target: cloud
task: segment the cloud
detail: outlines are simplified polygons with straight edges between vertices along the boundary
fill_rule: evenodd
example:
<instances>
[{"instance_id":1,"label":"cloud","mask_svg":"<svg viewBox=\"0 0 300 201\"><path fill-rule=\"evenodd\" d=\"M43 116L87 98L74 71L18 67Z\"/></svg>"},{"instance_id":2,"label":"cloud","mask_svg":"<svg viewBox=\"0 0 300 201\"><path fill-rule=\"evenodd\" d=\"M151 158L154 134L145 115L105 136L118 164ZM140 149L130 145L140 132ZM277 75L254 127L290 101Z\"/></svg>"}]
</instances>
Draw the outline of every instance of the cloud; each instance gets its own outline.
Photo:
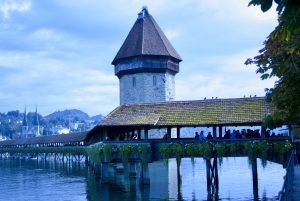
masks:
<instances>
[{"instance_id":1,"label":"cloud","mask_svg":"<svg viewBox=\"0 0 300 201\"><path fill-rule=\"evenodd\" d=\"M180 72L176 77L176 87L177 99L200 99L213 96L224 97L241 97L245 95L263 95L265 87L273 86L272 80L262 82L255 72L255 68L247 67L243 65L246 58L255 56L264 39L272 30L276 24L276 13L273 9L266 13L262 13L259 7L247 7L247 1L234 0L230 1L208 0L197 1L193 0L130 0L108 1L91 0L87 1L77 0L68 1L54 0L33 1L27 0L3 0L0 4L0 15L5 23L0 23L0 111L2 112L18 108L23 110L24 104L33 109L37 103L41 114L48 114L58 109L75 108L81 109L91 114L106 114L119 105L118 79L114 74L111 62L124 41L139 12L144 5L148 6L149 12L155 19L183 59Z\"/></svg>"},{"instance_id":2,"label":"cloud","mask_svg":"<svg viewBox=\"0 0 300 201\"><path fill-rule=\"evenodd\" d=\"M15 12L19 12L21 13L29 11L31 7L31 1L27 0L15 1L17 0L2 0L0 3L0 11L2 15L4 20L6 20L10 18L12 13Z\"/></svg>"},{"instance_id":3,"label":"cloud","mask_svg":"<svg viewBox=\"0 0 300 201\"><path fill-rule=\"evenodd\" d=\"M265 94L265 88L272 88L276 79L261 80L258 74L255 73L256 67L254 66L247 66L243 64L248 57L255 55L256 49L250 49L236 54L219 56L207 57L202 61L204 65L201 69L197 68L192 68L193 74L187 74L184 76L177 76L176 85L176 94L177 100L199 99L216 97L221 98L230 98L234 97L238 98L251 95L264 96ZM209 67L213 65L215 67ZM189 92L193 91L193 93Z\"/></svg>"},{"instance_id":4,"label":"cloud","mask_svg":"<svg viewBox=\"0 0 300 201\"><path fill-rule=\"evenodd\" d=\"M51 105L55 104L60 109L73 107L80 108L84 108L91 114L97 114L101 112L108 112L118 105L118 85L117 78L111 73L108 74L91 68L89 63L75 63L71 60L52 58L46 54L33 52L27 53L12 52L5 54L0 54L0 72L5 68L17 71L8 73L0 80L0 90L3 94L0 98L2 104L0 107L6 107L10 104L12 100L20 107L25 104L38 104L41 111L45 114L52 112L54 108L46 109ZM106 108L96 106L106 103ZM98 99L98 104L95 103Z\"/></svg>"},{"instance_id":5,"label":"cloud","mask_svg":"<svg viewBox=\"0 0 300 201\"><path fill-rule=\"evenodd\" d=\"M180 30L172 29L174 30L167 30L164 32L166 36L169 40L172 40L180 36Z\"/></svg>"}]
</instances>

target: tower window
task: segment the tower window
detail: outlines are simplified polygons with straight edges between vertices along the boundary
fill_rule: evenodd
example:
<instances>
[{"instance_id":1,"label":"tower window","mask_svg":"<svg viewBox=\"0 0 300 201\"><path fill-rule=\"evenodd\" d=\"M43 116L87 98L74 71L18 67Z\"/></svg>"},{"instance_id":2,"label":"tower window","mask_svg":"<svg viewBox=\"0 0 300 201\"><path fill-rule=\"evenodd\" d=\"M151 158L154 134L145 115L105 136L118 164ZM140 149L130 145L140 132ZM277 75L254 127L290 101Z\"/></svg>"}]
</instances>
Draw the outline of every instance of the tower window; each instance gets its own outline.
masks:
<instances>
[{"instance_id":1,"label":"tower window","mask_svg":"<svg viewBox=\"0 0 300 201\"><path fill-rule=\"evenodd\" d=\"M135 87L136 85L136 77L133 77L132 80L132 86Z\"/></svg>"},{"instance_id":2,"label":"tower window","mask_svg":"<svg viewBox=\"0 0 300 201\"><path fill-rule=\"evenodd\" d=\"M156 86L157 84L157 80L156 76L153 76L153 86Z\"/></svg>"}]
</instances>

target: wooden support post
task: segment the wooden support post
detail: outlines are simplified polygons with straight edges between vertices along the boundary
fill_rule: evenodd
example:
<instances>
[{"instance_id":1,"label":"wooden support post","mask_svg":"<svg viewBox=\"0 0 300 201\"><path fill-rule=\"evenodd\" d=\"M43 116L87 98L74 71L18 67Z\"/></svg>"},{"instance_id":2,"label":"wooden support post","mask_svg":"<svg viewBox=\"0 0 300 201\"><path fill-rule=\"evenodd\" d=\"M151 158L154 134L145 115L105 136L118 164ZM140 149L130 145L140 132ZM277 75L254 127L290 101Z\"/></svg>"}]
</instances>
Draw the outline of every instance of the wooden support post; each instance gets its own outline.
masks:
<instances>
[{"instance_id":1,"label":"wooden support post","mask_svg":"<svg viewBox=\"0 0 300 201\"><path fill-rule=\"evenodd\" d=\"M223 126L219 125L219 138L221 139L223 136L222 131L222 127Z\"/></svg>"},{"instance_id":2,"label":"wooden support post","mask_svg":"<svg viewBox=\"0 0 300 201\"><path fill-rule=\"evenodd\" d=\"M177 126L177 139L180 139L180 128L182 127Z\"/></svg>"},{"instance_id":3,"label":"wooden support post","mask_svg":"<svg viewBox=\"0 0 300 201\"><path fill-rule=\"evenodd\" d=\"M218 158L216 157L213 158L214 162L214 179L215 195L218 195L219 185L218 169ZM216 200L218 200L217 198Z\"/></svg>"},{"instance_id":4,"label":"wooden support post","mask_svg":"<svg viewBox=\"0 0 300 201\"><path fill-rule=\"evenodd\" d=\"M142 162L141 164L141 168L140 175L139 179L140 185L149 185L150 183L150 179L149 172L148 163L143 164Z\"/></svg>"},{"instance_id":5,"label":"wooden support post","mask_svg":"<svg viewBox=\"0 0 300 201\"><path fill-rule=\"evenodd\" d=\"M264 138L265 138L266 128L267 127L261 126L261 137Z\"/></svg>"},{"instance_id":6,"label":"wooden support post","mask_svg":"<svg viewBox=\"0 0 300 201\"><path fill-rule=\"evenodd\" d=\"M171 140L171 127L167 127L167 140Z\"/></svg>"},{"instance_id":7,"label":"wooden support post","mask_svg":"<svg viewBox=\"0 0 300 201\"><path fill-rule=\"evenodd\" d=\"M213 126L213 139L216 139L216 126Z\"/></svg>"},{"instance_id":8,"label":"wooden support post","mask_svg":"<svg viewBox=\"0 0 300 201\"><path fill-rule=\"evenodd\" d=\"M141 140L141 129L139 127L138 132L138 134L137 139L140 140Z\"/></svg>"},{"instance_id":9,"label":"wooden support post","mask_svg":"<svg viewBox=\"0 0 300 201\"><path fill-rule=\"evenodd\" d=\"M257 165L257 159L256 156L253 160L252 158L252 171L253 187L253 192L254 200L258 200L258 180Z\"/></svg>"},{"instance_id":10,"label":"wooden support post","mask_svg":"<svg viewBox=\"0 0 300 201\"><path fill-rule=\"evenodd\" d=\"M148 128L145 128L144 131L144 140L148 140Z\"/></svg>"},{"instance_id":11,"label":"wooden support post","mask_svg":"<svg viewBox=\"0 0 300 201\"><path fill-rule=\"evenodd\" d=\"M103 128L103 134L104 134L101 140L106 140L108 137L108 133L107 128Z\"/></svg>"},{"instance_id":12,"label":"wooden support post","mask_svg":"<svg viewBox=\"0 0 300 201\"><path fill-rule=\"evenodd\" d=\"M207 192L209 192L210 194L211 190L211 166L210 159L206 159L206 172L207 186Z\"/></svg>"},{"instance_id":13,"label":"wooden support post","mask_svg":"<svg viewBox=\"0 0 300 201\"><path fill-rule=\"evenodd\" d=\"M108 170L109 168L108 163L101 163L101 174L100 172L101 177L100 182L103 183L108 183L109 179L109 170Z\"/></svg>"},{"instance_id":14,"label":"wooden support post","mask_svg":"<svg viewBox=\"0 0 300 201\"><path fill-rule=\"evenodd\" d=\"M288 134L291 139L292 142L294 142L294 136L293 129L291 125L288 125Z\"/></svg>"},{"instance_id":15,"label":"wooden support post","mask_svg":"<svg viewBox=\"0 0 300 201\"><path fill-rule=\"evenodd\" d=\"M134 162L130 162L129 167L129 177L132 177L130 178L135 177L137 176L136 169L136 163Z\"/></svg>"}]
</instances>

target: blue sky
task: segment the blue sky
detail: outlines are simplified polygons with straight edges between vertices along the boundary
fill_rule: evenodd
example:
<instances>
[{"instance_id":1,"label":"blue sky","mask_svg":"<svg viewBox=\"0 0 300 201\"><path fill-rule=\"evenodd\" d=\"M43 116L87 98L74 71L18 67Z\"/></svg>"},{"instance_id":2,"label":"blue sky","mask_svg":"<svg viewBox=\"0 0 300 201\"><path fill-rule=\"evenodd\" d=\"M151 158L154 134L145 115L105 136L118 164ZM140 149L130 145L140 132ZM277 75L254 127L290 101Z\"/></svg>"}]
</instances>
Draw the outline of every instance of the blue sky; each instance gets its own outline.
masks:
<instances>
[{"instance_id":1,"label":"blue sky","mask_svg":"<svg viewBox=\"0 0 300 201\"><path fill-rule=\"evenodd\" d=\"M277 24L277 16L274 10L265 13L261 12L259 7L248 7L249 0L233 0L229 1L211 0L117 0L113 1L95 0L74 0L70 1L52 0L0 0L0 112L18 109L22 112L26 103L28 110L34 111L37 103L40 114L46 115L55 111L74 108L83 110L90 115L101 114L106 114L119 105L119 92L118 79L114 74L111 62L128 34L137 17L137 14L145 4L150 12L183 59L180 66L180 71L176 76L176 100L194 100L213 97L224 98L233 98L254 95L263 96L265 88L273 87L274 80L261 81L259 75L255 74L256 67L245 66L244 63L247 58L255 56L262 45L264 40Z\"/></svg>"}]
</instances>

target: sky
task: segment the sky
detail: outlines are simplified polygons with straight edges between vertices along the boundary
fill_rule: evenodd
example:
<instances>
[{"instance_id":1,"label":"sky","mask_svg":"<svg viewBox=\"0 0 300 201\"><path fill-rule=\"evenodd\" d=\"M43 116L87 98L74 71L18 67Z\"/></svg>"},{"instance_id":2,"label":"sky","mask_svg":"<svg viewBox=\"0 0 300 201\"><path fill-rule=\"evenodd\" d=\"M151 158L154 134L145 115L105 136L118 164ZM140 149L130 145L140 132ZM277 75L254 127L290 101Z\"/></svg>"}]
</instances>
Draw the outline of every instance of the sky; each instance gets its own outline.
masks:
<instances>
[{"instance_id":1,"label":"sky","mask_svg":"<svg viewBox=\"0 0 300 201\"><path fill-rule=\"evenodd\" d=\"M235 98L265 95L264 90L273 86L275 80L261 80L259 75L255 73L257 67L244 65L245 59L254 57L263 46L263 42L277 24L277 15L274 8L266 13L262 13L259 7L248 7L249 0L233 0L229 1L209 0L118 0L111 1L97 0L74 0L70 1L52 0L0 0L0 113L19 109L22 113L26 104L27 111L34 111L37 104L39 113L46 115L58 110L71 109L79 109L91 115L101 114L106 115L119 105L119 84L111 63L132 27L143 6L147 6L149 13L153 16L183 60L180 64L180 71L176 76L176 100L198 100L215 97L222 98Z\"/></svg>"}]
</instances>

